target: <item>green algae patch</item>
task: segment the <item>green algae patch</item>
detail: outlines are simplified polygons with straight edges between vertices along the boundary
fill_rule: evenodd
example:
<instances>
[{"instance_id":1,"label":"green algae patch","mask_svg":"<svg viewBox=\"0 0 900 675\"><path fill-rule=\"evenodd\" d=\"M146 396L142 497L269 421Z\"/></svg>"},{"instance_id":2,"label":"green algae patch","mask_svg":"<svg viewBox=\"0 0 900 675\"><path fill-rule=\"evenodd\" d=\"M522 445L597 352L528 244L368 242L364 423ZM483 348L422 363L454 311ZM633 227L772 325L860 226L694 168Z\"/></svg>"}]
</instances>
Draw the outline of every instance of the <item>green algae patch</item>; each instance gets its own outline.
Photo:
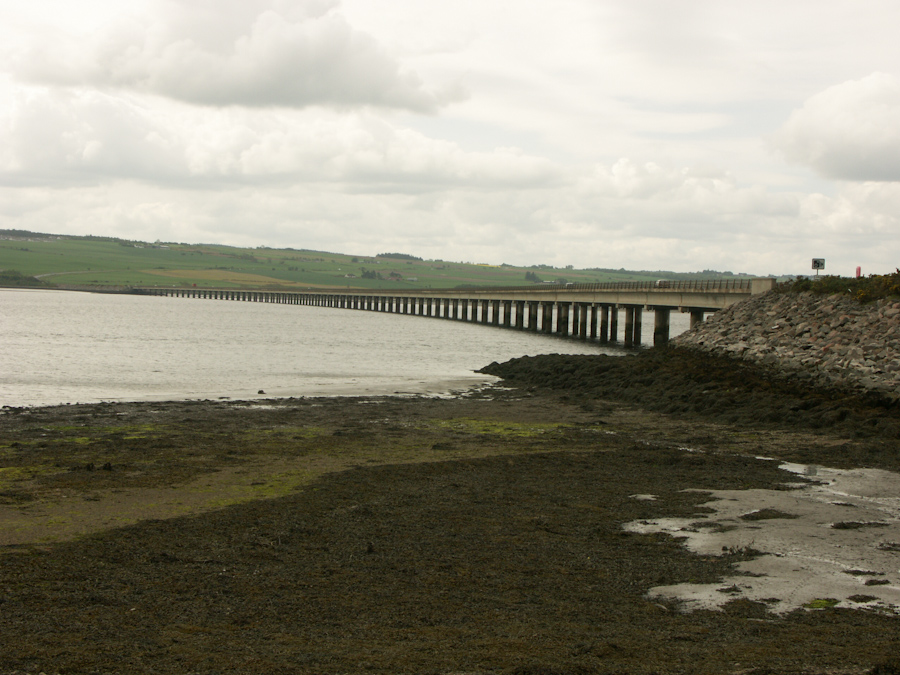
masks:
<instances>
[{"instance_id":1,"label":"green algae patch","mask_svg":"<svg viewBox=\"0 0 900 675\"><path fill-rule=\"evenodd\" d=\"M547 422L535 423L500 421L469 418L452 418L444 420L428 420L424 426L445 430L474 434L484 434L511 437L532 437L544 435L572 428L569 424Z\"/></svg>"},{"instance_id":2,"label":"green algae patch","mask_svg":"<svg viewBox=\"0 0 900 675\"><path fill-rule=\"evenodd\" d=\"M0 489L5 489L17 482L30 480L42 476L60 472L60 468L49 465L34 465L30 466L24 466L6 467L0 468Z\"/></svg>"},{"instance_id":3,"label":"green algae patch","mask_svg":"<svg viewBox=\"0 0 900 675\"><path fill-rule=\"evenodd\" d=\"M283 471L266 475L256 475L250 483L232 483L226 486L212 485L206 485L193 488L197 492L208 492L215 493L216 497L206 502L207 508L222 508L233 505L264 499L273 499L285 496L308 484L321 474L318 472L303 469Z\"/></svg>"},{"instance_id":4,"label":"green algae patch","mask_svg":"<svg viewBox=\"0 0 900 675\"><path fill-rule=\"evenodd\" d=\"M821 598L819 599L815 599L803 605L807 609L827 609L835 607L840 602L838 599L830 598Z\"/></svg>"}]
</instances>

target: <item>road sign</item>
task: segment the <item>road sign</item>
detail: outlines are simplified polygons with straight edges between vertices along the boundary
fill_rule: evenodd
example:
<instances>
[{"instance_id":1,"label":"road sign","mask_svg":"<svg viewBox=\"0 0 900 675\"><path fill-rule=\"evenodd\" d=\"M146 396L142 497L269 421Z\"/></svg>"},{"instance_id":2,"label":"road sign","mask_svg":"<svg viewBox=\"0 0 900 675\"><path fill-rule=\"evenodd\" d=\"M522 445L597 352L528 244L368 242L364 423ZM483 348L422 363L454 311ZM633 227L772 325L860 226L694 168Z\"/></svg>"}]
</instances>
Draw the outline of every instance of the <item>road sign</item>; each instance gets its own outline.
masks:
<instances>
[{"instance_id":1,"label":"road sign","mask_svg":"<svg viewBox=\"0 0 900 675\"><path fill-rule=\"evenodd\" d=\"M825 270L825 259L821 258L812 258L812 270Z\"/></svg>"}]
</instances>

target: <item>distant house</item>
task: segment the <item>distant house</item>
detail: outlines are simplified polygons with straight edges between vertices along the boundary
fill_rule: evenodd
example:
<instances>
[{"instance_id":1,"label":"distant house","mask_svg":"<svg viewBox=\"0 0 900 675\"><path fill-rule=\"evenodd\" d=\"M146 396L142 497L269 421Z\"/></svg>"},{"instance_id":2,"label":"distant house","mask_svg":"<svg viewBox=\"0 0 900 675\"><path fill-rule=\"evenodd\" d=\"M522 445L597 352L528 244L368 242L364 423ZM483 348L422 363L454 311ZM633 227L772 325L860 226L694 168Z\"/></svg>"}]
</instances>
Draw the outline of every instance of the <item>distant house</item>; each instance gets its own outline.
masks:
<instances>
[{"instance_id":1,"label":"distant house","mask_svg":"<svg viewBox=\"0 0 900 675\"><path fill-rule=\"evenodd\" d=\"M357 275L356 275L352 273L347 273L349 274L344 274L345 278L356 278Z\"/></svg>"}]
</instances>

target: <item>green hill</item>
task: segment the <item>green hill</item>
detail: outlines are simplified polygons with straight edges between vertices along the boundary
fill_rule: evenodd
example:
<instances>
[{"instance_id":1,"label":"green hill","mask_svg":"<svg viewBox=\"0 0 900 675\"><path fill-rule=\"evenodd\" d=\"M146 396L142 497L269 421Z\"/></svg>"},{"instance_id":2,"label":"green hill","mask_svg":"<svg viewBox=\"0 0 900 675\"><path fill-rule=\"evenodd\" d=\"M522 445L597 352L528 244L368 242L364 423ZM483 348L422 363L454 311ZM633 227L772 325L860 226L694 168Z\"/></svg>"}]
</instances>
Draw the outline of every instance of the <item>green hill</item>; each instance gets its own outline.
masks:
<instances>
[{"instance_id":1,"label":"green hill","mask_svg":"<svg viewBox=\"0 0 900 675\"><path fill-rule=\"evenodd\" d=\"M217 245L131 241L104 237L57 235L0 229L0 286L33 285L122 287L137 286L179 286L301 289L315 287L382 288L452 288L464 286L521 286L542 282L583 283L669 279L717 279L743 275L707 270L695 273L677 273L662 271L631 271L600 268L592 269L555 268L544 264L527 267L463 263L439 260L424 260L408 253L384 253L372 255L353 255L287 248L240 248Z\"/></svg>"}]
</instances>

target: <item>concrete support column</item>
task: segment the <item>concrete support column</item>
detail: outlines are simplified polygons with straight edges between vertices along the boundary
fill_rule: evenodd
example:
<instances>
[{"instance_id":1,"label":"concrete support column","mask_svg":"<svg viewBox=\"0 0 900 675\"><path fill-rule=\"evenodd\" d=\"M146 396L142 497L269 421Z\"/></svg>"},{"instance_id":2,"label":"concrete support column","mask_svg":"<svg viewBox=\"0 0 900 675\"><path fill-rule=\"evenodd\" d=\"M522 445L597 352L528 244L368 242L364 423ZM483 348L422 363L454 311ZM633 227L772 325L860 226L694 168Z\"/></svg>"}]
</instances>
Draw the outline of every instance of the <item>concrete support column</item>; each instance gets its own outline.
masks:
<instances>
[{"instance_id":1,"label":"concrete support column","mask_svg":"<svg viewBox=\"0 0 900 675\"><path fill-rule=\"evenodd\" d=\"M460 301L461 307L461 315L460 320L467 322L469 321L469 299L463 299Z\"/></svg>"},{"instance_id":2,"label":"concrete support column","mask_svg":"<svg viewBox=\"0 0 900 675\"><path fill-rule=\"evenodd\" d=\"M580 307L579 312L579 325L578 334L580 338L585 339L587 338L588 328L588 321L589 305L586 303L579 303Z\"/></svg>"},{"instance_id":3,"label":"concrete support column","mask_svg":"<svg viewBox=\"0 0 900 675\"><path fill-rule=\"evenodd\" d=\"M541 332L549 333L552 332L553 304L552 302L541 302Z\"/></svg>"},{"instance_id":4,"label":"concrete support column","mask_svg":"<svg viewBox=\"0 0 900 675\"><path fill-rule=\"evenodd\" d=\"M618 342L618 317L619 309L617 305L612 305L609 307L610 311L609 332L609 342Z\"/></svg>"},{"instance_id":5,"label":"concrete support column","mask_svg":"<svg viewBox=\"0 0 900 675\"><path fill-rule=\"evenodd\" d=\"M459 299L453 299L451 303L451 320L457 320L459 316Z\"/></svg>"},{"instance_id":6,"label":"concrete support column","mask_svg":"<svg viewBox=\"0 0 900 675\"><path fill-rule=\"evenodd\" d=\"M500 301L496 300L490 301L491 307L491 325L498 326L500 317Z\"/></svg>"},{"instance_id":7,"label":"concrete support column","mask_svg":"<svg viewBox=\"0 0 900 675\"><path fill-rule=\"evenodd\" d=\"M642 320L643 306L635 306L634 311L633 338L634 347L640 347L642 343Z\"/></svg>"},{"instance_id":8,"label":"concrete support column","mask_svg":"<svg viewBox=\"0 0 900 675\"><path fill-rule=\"evenodd\" d=\"M598 336L598 305L592 303L590 310L591 314L590 325L590 338L595 340Z\"/></svg>"},{"instance_id":9,"label":"concrete support column","mask_svg":"<svg viewBox=\"0 0 900 675\"><path fill-rule=\"evenodd\" d=\"M564 302L559 302L557 305L557 320L556 333L566 337L569 333L569 325L570 303Z\"/></svg>"},{"instance_id":10,"label":"concrete support column","mask_svg":"<svg viewBox=\"0 0 900 675\"><path fill-rule=\"evenodd\" d=\"M520 330L524 328L524 323L525 301L516 301L516 320L515 327Z\"/></svg>"},{"instance_id":11,"label":"concrete support column","mask_svg":"<svg viewBox=\"0 0 900 675\"><path fill-rule=\"evenodd\" d=\"M443 306L444 304L443 311L443 318L448 319L450 314L450 299L444 299Z\"/></svg>"},{"instance_id":12,"label":"concrete support column","mask_svg":"<svg viewBox=\"0 0 900 675\"><path fill-rule=\"evenodd\" d=\"M528 329L535 332L539 331L539 319L540 303L536 301L528 301Z\"/></svg>"},{"instance_id":13,"label":"concrete support column","mask_svg":"<svg viewBox=\"0 0 900 675\"><path fill-rule=\"evenodd\" d=\"M634 312L634 306L625 306L625 324L623 344L626 348L634 346L633 345Z\"/></svg>"},{"instance_id":14,"label":"concrete support column","mask_svg":"<svg viewBox=\"0 0 900 675\"><path fill-rule=\"evenodd\" d=\"M508 329L511 325L512 301L503 301L503 321L502 325Z\"/></svg>"},{"instance_id":15,"label":"concrete support column","mask_svg":"<svg viewBox=\"0 0 900 675\"><path fill-rule=\"evenodd\" d=\"M654 347L662 348L667 346L669 340L670 314L670 308L655 307L654 335L653 338Z\"/></svg>"},{"instance_id":16,"label":"concrete support column","mask_svg":"<svg viewBox=\"0 0 900 675\"><path fill-rule=\"evenodd\" d=\"M704 322L704 311L701 309L696 309L692 308L690 311L690 328L692 329L698 324Z\"/></svg>"}]
</instances>

